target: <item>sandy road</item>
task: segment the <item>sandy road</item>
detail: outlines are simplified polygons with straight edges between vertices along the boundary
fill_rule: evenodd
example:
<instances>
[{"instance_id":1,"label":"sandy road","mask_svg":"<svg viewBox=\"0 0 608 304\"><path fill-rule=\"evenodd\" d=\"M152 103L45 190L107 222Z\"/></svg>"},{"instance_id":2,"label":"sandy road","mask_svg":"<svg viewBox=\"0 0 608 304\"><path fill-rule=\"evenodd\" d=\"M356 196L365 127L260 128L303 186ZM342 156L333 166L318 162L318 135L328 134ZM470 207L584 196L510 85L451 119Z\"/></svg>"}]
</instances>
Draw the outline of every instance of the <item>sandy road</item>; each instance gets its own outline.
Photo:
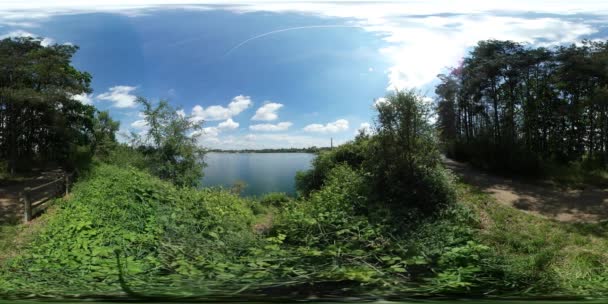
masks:
<instances>
[{"instance_id":1,"label":"sandy road","mask_svg":"<svg viewBox=\"0 0 608 304\"><path fill-rule=\"evenodd\" d=\"M462 177L464 181L479 188L483 191L493 196L497 202L561 221L571 222L580 221L596 221L608 219L608 189L589 187L579 190L564 190L538 183L527 182L523 180L515 180L486 173L476 169L467 164L448 159L444 159L445 166L457 175Z\"/></svg>"}]
</instances>

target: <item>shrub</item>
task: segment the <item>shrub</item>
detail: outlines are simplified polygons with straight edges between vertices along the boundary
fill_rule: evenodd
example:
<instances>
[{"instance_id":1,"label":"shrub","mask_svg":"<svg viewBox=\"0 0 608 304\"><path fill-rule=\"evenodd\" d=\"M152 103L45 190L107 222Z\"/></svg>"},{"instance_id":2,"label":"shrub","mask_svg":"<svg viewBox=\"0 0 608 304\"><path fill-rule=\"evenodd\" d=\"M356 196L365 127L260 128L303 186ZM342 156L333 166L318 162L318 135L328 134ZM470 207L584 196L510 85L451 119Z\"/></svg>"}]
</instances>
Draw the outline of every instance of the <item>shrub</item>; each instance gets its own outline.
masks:
<instances>
[{"instance_id":1,"label":"shrub","mask_svg":"<svg viewBox=\"0 0 608 304\"><path fill-rule=\"evenodd\" d=\"M389 210L398 226L402 225L400 221L413 211L428 215L455 201L455 194L451 187L449 178L441 166L438 146L434 131L429 122L430 109L414 91L400 91L387 96L387 102L377 105L378 114L376 129L376 135L372 139L371 149L365 163L365 168L369 173L372 199L376 205Z\"/></svg>"},{"instance_id":2,"label":"shrub","mask_svg":"<svg viewBox=\"0 0 608 304\"><path fill-rule=\"evenodd\" d=\"M76 184L71 198L59 205L60 210L54 215L22 255L7 262L7 267L0 269L0 289L16 295L23 293L53 293L57 294L122 292L119 282L116 254L123 260L124 272L139 287L147 287L151 280L177 280L202 271L208 277L216 277L226 270L209 267L219 260L226 262L237 259L255 240L251 227L254 217L246 201L226 191L208 190L199 191L189 188L178 189L174 186L133 168L122 169L109 165L98 165L90 173L86 179Z\"/></svg>"},{"instance_id":3,"label":"shrub","mask_svg":"<svg viewBox=\"0 0 608 304\"><path fill-rule=\"evenodd\" d=\"M124 144L118 144L108 151L106 155L98 155L98 160L102 162L107 164L120 165L126 167L132 167L136 168L140 170L146 170L149 166L148 162L142 152L135 149Z\"/></svg>"},{"instance_id":4,"label":"shrub","mask_svg":"<svg viewBox=\"0 0 608 304\"><path fill-rule=\"evenodd\" d=\"M364 161L369 155L368 149L369 137L357 137L357 139L334 148L328 151L321 151L313 161L311 170L298 172L296 176L296 185L299 195L306 197L314 190L319 190L324 183L325 178L333 168L340 164L346 164L353 168L358 168L362 165Z\"/></svg>"},{"instance_id":5,"label":"shrub","mask_svg":"<svg viewBox=\"0 0 608 304\"><path fill-rule=\"evenodd\" d=\"M260 199L260 203L267 206L279 206L283 205L291 200L289 196L284 193L280 192L273 192L265 195Z\"/></svg>"}]
</instances>

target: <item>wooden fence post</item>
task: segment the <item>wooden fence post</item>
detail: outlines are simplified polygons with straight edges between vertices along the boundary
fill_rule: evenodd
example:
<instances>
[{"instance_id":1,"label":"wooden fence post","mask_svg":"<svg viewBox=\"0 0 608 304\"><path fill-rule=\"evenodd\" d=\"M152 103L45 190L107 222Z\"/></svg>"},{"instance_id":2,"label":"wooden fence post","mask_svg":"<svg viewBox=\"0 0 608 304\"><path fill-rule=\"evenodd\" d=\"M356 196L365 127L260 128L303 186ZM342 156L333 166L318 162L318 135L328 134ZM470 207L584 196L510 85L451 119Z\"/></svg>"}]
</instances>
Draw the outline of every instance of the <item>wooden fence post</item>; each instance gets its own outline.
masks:
<instances>
[{"instance_id":1,"label":"wooden fence post","mask_svg":"<svg viewBox=\"0 0 608 304\"><path fill-rule=\"evenodd\" d=\"M29 222L32 218L32 211L30 193L30 187L26 187L22 193L22 196L24 204L24 218L25 222Z\"/></svg>"},{"instance_id":2,"label":"wooden fence post","mask_svg":"<svg viewBox=\"0 0 608 304\"><path fill-rule=\"evenodd\" d=\"M64 175L65 183L65 195L67 196L69 193L69 178L68 174L66 174Z\"/></svg>"}]
</instances>

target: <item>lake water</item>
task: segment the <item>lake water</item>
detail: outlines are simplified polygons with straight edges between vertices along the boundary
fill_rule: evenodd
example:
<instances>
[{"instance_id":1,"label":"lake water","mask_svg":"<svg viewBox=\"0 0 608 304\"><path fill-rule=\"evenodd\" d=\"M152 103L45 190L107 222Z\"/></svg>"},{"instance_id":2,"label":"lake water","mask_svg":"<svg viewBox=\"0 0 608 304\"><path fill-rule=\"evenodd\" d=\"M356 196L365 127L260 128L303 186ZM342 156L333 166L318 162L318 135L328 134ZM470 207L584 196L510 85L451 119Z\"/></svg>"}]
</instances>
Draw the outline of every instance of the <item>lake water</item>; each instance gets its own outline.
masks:
<instances>
[{"instance_id":1,"label":"lake water","mask_svg":"<svg viewBox=\"0 0 608 304\"><path fill-rule=\"evenodd\" d=\"M314 154L306 153L208 153L205 157L207 166L204 170L205 175L203 181L203 186L219 186L230 187L236 182L240 181L244 182L247 186L242 194L246 196L258 196L270 192L284 192L291 195L295 194L295 176L297 171L310 169L311 163L315 156Z\"/></svg>"}]
</instances>

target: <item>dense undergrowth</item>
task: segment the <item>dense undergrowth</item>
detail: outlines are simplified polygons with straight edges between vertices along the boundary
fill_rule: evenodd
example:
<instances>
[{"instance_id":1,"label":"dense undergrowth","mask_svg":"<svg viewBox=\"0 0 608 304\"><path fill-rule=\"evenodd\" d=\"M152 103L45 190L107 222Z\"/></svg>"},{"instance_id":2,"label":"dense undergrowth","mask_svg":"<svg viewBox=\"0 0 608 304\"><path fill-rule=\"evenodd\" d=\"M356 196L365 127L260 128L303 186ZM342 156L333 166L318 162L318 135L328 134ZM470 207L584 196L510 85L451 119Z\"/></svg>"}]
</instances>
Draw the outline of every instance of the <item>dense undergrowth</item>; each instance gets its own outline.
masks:
<instances>
[{"instance_id":1,"label":"dense undergrowth","mask_svg":"<svg viewBox=\"0 0 608 304\"><path fill-rule=\"evenodd\" d=\"M77 184L70 199L58 204L56 213L18 256L8 259L2 269L0 288L5 296L36 295L122 294L126 289L119 276L121 270L128 289L144 294L198 295L241 294L268 292L280 293L293 286L321 288L331 286L326 292L345 294L386 293L409 290L415 281L428 285L424 278L435 276L434 262L445 250L441 248L428 249L426 244L406 241L404 237L389 236L382 225L371 224L366 217L356 214L357 191L362 178L347 166L339 166L329 174L325 187L315 192L306 200L283 202L281 206L267 205L276 214L271 227L264 231L255 230L256 216L252 208L259 203L219 190L198 190L179 188L133 168L123 169L109 165L101 165L93 169L86 179ZM466 236L455 230L445 244L446 248L471 249ZM409 265L416 265L417 273L408 272Z\"/></svg>"},{"instance_id":2,"label":"dense undergrowth","mask_svg":"<svg viewBox=\"0 0 608 304\"><path fill-rule=\"evenodd\" d=\"M305 199L286 201L278 195L254 201L220 190L194 190L179 188L133 168L123 169L109 165L101 165L94 168L86 179L77 184L71 198L57 203L54 213L17 255L5 259L0 276L0 289L6 298L30 295L65 296L89 295L170 296L243 296L278 295L302 297L313 295L322 296L452 295L466 294L493 295L601 295L608 287L607 226L603 224L568 224L553 222L494 202L485 194L463 184L456 184L459 203L419 222L409 232L399 235L392 234L388 223L375 223L357 212L362 176L348 166L340 165L331 170L323 187ZM264 230L256 229L262 215L272 214L271 222Z\"/></svg>"},{"instance_id":3,"label":"dense undergrowth","mask_svg":"<svg viewBox=\"0 0 608 304\"><path fill-rule=\"evenodd\" d=\"M486 195L458 182L442 167L433 131L429 126L423 102L412 92L397 92L378 107L378 119L374 134L361 134L353 141L319 154L311 170L297 176L298 198L290 198L275 192L259 199L241 197L234 191L207 188L199 189L149 169L138 150L123 146L114 149L92 167L75 186L70 198L58 200L53 210L20 247L0 261L0 297L14 298L32 295L58 297L83 296L127 296L137 298L174 299L185 296L209 298L282 296L291 298L360 296L373 297L472 295L483 296L532 295L604 295L608 288L607 225L557 223L497 204Z\"/></svg>"}]
</instances>

